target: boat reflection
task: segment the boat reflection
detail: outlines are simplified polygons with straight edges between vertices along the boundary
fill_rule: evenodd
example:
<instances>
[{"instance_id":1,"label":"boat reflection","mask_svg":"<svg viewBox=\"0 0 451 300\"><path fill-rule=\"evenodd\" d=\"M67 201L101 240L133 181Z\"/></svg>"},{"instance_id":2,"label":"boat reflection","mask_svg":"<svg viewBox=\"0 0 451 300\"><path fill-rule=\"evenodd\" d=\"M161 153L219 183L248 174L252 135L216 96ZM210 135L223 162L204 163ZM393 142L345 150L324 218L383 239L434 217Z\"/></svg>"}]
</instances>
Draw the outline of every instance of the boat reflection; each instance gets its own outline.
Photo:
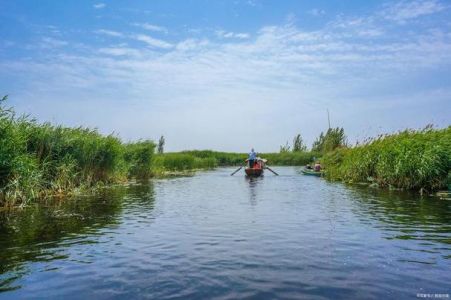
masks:
<instances>
[{"instance_id":1,"label":"boat reflection","mask_svg":"<svg viewBox=\"0 0 451 300\"><path fill-rule=\"evenodd\" d=\"M259 187L259 183L263 180L264 177L262 176L258 177L246 176L244 177L249 187L249 197L251 205L254 206L257 204L257 191Z\"/></svg>"}]
</instances>

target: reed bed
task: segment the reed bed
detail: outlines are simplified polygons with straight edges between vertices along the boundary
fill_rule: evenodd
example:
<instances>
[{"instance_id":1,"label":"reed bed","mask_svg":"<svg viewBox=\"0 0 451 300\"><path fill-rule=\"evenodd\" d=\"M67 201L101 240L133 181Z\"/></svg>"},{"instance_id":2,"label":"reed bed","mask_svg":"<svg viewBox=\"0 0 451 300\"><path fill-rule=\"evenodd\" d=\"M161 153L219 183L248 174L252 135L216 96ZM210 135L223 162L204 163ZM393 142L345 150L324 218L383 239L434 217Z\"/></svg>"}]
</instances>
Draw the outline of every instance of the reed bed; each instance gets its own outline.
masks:
<instances>
[{"instance_id":1,"label":"reed bed","mask_svg":"<svg viewBox=\"0 0 451 300\"><path fill-rule=\"evenodd\" d=\"M13 109L4 106L5 97L0 100L0 206L24 205L36 199L50 195L61 195L70 193L76 190L125 180L129 177L146 177L150 175L150 166L154 152L155 144L151 141L143 141L125 144L117 137L113 135L101 135L97 130L82 127L74 128L53 125L46 123L41 124L26 116L17 116Z\"/></svg>"},{"instance_id":2,"label":"reed bed","mask_svg":"<svg viewBox=\"0 0 451 300\"><path fill-rule=\"evenodd\" d=\"M281 166L302 166L312 162L316 158L317 158L321 155L317 152L301 151L291 152L269 153L263 153L259 155L262 157L268 159L268 164L272 165Z\"/></svg>"},{"instance_id":3,"label":"reed bed","mask_svg":"<svg viewBox=\"0 0 451 300\"><path fill-rule=\"evenodd\" d=\"M215 158L211 157L202 158L198 157L185 153L167 153L165 154L159 154L154 156L152 165L154 172L158 173L160 171L186 171L198 169L211 169L217 167L217 162Z\"/></svg>"},{"instance_id":4,"label":"reed bed","mask_svg":"<svg viewBox=\"0 0 451 300\"><path fill-rule=\"evenodd\" d=\"M362 182L372 183L378 186L426 191L430 191L444 188L450 183L451 157L451 126L443 129L434 129L429 126L422 130L407 130L393 134L384 135L368 140L363 144L350 148L340 148L326 154L323 158L327 178L334 180L340 180L351 183Z\"/></svg>"},{"instance_id":5,"label":"reed bed","mask_svg":"<svg viewBox=\"0 0 451 300\"><path fill-rule=\"evenodd\" d=\"M153 141L147 140L124 144L116 135L102 135L97 130L83 127L72 128L44 123L39 123L26 116L17 116L13 109L5 107L6 96L0 99L0 206L25 205L33 200L51 195L66 195L78 190L112 183L125 181L129 178L146 178L164 175L170 172L187 172L199 169L210 169L220 166L235 166L244 164L247 157L247 153L231 153L208 150L197 150L154 154L156 145ZM451 126L444 129L435 129L428 127L422 130L408 130L367 140L362 144L350 148L343 145L332 151L303 151L272 153L260 153L259 156L268 159L268 165L278 165L301 166L321 157L328 179L349 182L367 182L383 186L406 189L435 190L451 185ZM327 140L327 133L322 140Z\"/></svg>"},{"instance_id":6,"label":"reed bed","mask_svg":"<svg viewBox=\"0 0 451 300\"><path fill-rule=\"evenodd\" d=\"M301 166L306 164L312 162L315 158L320 157L321 154L317 152L303 151L297 152L291 152L269 153L258 153L258 157L259 156L268 160L268 165L289 166ZM216 159L218 166L235 166L243 164L249 154L245 153L237 153L219 152L208 150L195 150L193 151L188 151L180 152L192 155L196 157L205 158L212 158Z\"/></svg>"}]
</instances>

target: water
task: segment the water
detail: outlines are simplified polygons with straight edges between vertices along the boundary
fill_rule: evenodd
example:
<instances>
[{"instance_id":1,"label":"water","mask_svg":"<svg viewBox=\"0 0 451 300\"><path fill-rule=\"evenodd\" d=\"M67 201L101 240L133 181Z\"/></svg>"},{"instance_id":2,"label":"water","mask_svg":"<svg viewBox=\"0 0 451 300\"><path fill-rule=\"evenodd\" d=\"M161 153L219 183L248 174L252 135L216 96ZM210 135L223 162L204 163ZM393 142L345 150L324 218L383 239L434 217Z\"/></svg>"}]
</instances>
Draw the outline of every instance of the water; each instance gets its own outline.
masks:
<instances>
[{"instance_id":1,"label":"water","mask_svg":"<svg viewBox=\"0 0 451 300\"><path fill-rule=\"evenodd\" d=\"M420 198L416 195L351 187L299 174L299 168L278 167L279 177L267 173L264 178L245 179L242 172L230 177L231 168L199 173L195 176L108 188L94 196L78 197L70 201L51 201L22 210L0 213L0 299L58 298L65 299L122 299L145 298L157 299L246 298L345 299L354 298L377 299L412 299L419 294L451 294L451 202L434 198Z\"/></svg>"}]
</instances>

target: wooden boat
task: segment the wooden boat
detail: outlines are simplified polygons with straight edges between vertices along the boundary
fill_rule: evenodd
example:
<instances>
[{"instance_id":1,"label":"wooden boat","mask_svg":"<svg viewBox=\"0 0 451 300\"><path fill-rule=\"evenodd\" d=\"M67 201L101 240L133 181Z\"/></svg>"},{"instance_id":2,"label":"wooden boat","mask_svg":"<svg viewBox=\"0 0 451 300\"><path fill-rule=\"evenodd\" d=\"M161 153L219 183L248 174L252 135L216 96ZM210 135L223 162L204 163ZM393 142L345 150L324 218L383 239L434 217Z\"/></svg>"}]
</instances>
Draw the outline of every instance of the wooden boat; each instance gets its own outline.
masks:
<instances>
[{"instance_id":1,"label":"wooden boat","mask_svg":"<svg viewBox=\"0 0 451 300\"><path fill-rule=\"evenodd\" d=\"M257 158L257 159L252 168L250 167L248 162L247 160L247 165L245 169L245 172L247 176L254 177L258 177L262 175L263 175L266 161L268 161L265 159Z\"/></svg>"},{"instance_id":2,"label":"wooden boat","mask_svg":"<svg viewBox=\"0 0 451 300\"><path fill-rule=\"evenodd\" d=\"M301 171L304 175L316 176L320 176L319 177L323 175L323 171L315 171L312 169L303 168Z\"/></svg>"},{"instance_id":3,"label":"wooden boat","mask_svg":"<svg viewBox=\"0 0 451 300\"><path fill-rule=\"evenodd\" d=\"M246 176L251 177L258 177L264 174L264 169L267 169L278 177L279 174L267 166L266 165L267 160L265 159L257 158L255 163L253 167L251 168L247 159L246 161L245 172ZM232 173L230 175L232 176L237 173L237 172L243 168L243 165L236 170Z\"/></svg>"},{"instance_id":4,"label":"wooden boat","mask_svg":"<svg viewBox=\"0 0 451 300\"><path fill-rule=\"evenodd\" d=\"M263 173L263 169L261 168L252 168L246 167L245 170L246 175L252 177L258 177L262 175Z\"/></svg>"}]
</instances>

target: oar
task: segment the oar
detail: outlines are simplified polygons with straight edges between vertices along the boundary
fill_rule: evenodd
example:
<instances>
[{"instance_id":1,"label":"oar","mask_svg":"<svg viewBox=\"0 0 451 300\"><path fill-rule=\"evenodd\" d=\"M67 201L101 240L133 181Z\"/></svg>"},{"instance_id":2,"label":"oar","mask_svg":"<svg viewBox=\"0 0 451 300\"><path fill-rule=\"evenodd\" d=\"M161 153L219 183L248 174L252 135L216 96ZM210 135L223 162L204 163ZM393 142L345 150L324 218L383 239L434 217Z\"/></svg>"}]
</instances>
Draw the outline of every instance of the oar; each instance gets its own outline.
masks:
<instances>
[{"instance_id":1,"label":"oar","mask_svg":"<svg viewBox=\"0 0 451 300\"><path fill-rule=\"evenodd\" d=\"M278 176L280 175L267 166L265 168L269 170L276 175Z\"/></svg>"},{"instance_id":2,"label":"oar","mask_svg":"<svg viewBox=\"0 0 451 300\"><path fill-rule=\"evenodd\" d=\"M241 169L242 169L243 166L240 167L231 174L232 177L235 173L236 173Z\"/></svg>"}]
</instances>

